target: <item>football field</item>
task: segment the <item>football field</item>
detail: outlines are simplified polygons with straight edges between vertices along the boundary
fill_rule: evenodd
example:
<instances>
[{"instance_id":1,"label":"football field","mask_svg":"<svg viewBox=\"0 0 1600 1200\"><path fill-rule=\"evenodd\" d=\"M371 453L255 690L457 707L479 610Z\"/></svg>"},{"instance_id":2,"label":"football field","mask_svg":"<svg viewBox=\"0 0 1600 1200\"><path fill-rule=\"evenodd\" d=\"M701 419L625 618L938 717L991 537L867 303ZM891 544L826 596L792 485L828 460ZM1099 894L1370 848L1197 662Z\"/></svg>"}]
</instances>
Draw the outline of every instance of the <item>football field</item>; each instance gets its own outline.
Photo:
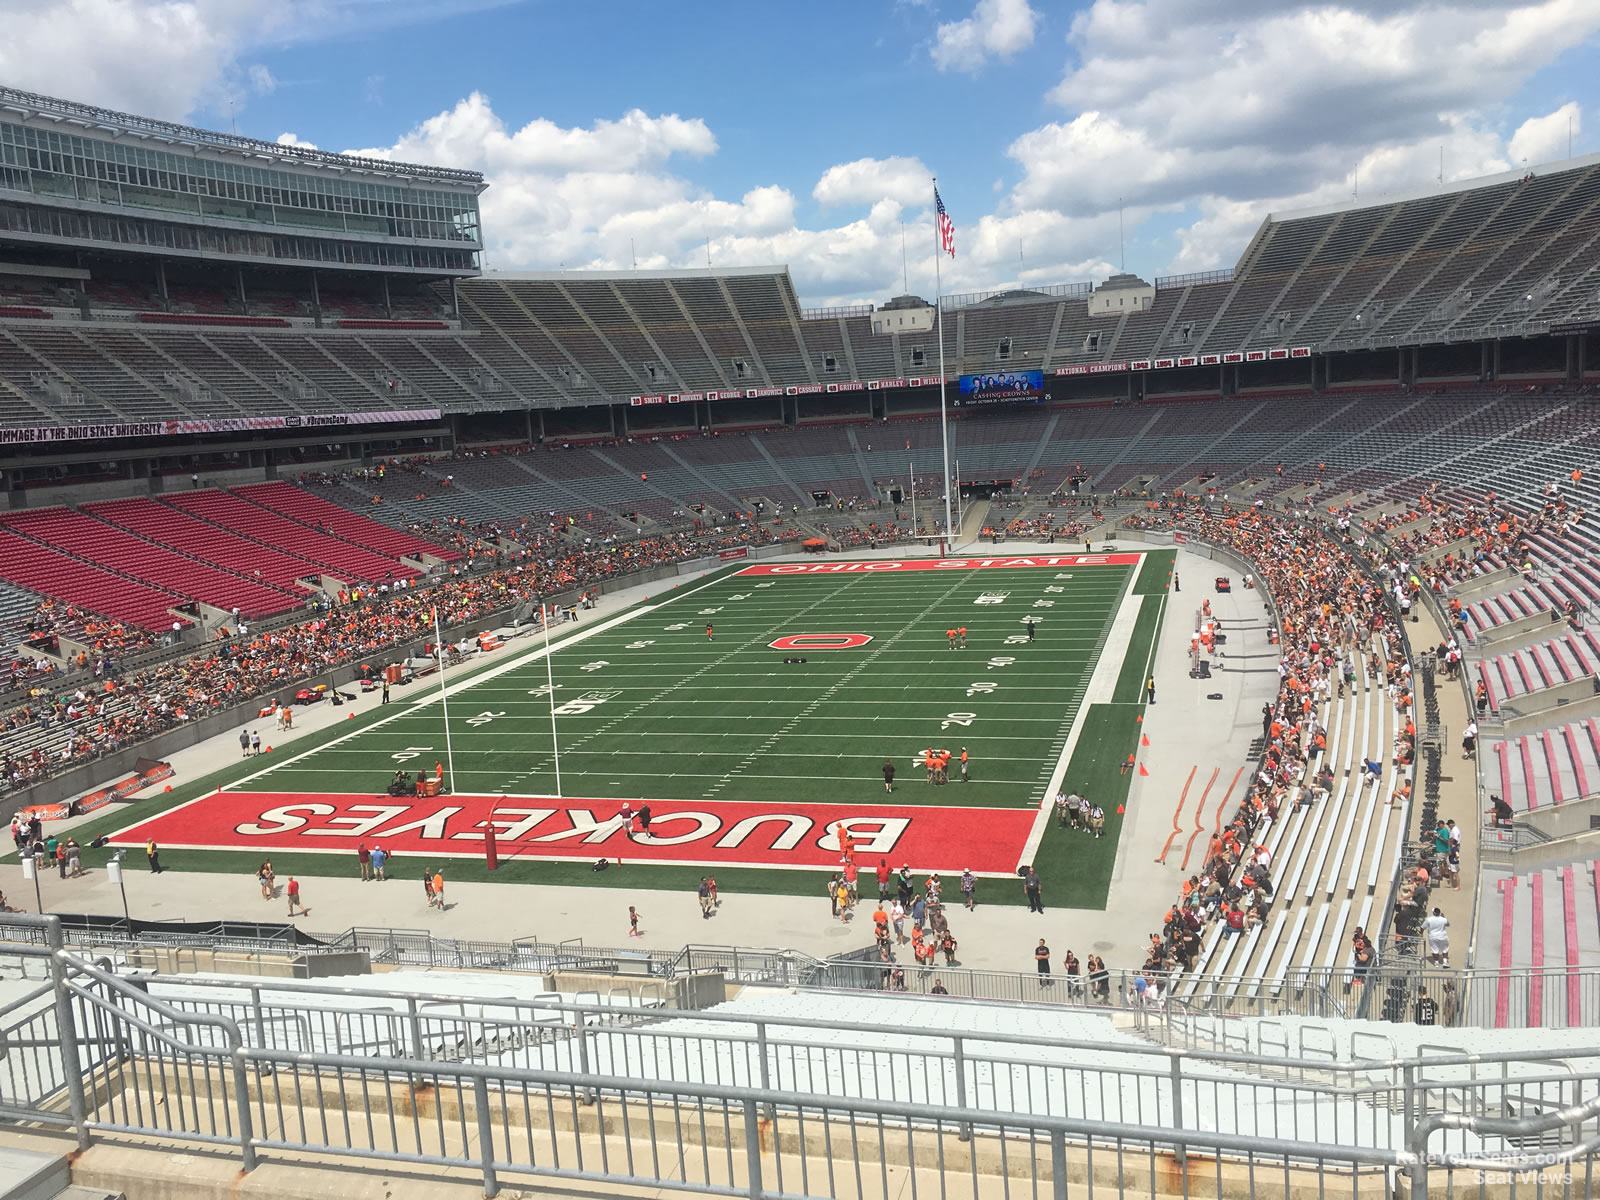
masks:
<instances>
[{"instance_id":1,"label":"football field","mask_svg":"<svg viewBox=\"0 0 1600 1200\"><path fill-rule=\"evenodd\" d=\"M395 855L484 859L490 829L505 878L547 879L603 858L682 876L702 867L768 874L765 890L813 892L817 870L838 865L841 825L872 864L882 855L928 869L1011 877L1040 832L1039 811L1067 768L1064 751L1118 608L1142 603L1131 585L1144 555L760 564L673 589L613 616L600 606L544 653L542 639L529 636L495 653L505 660L451 682L445 698L431 678L395 692L396 704L310 749L242 763L227 785L114 835L114 844L140 845L151 836L170 849L352 855L358 844L380 845ZM445 762L449 789L439 797L389 797L384 791L395 770L432 775ZM929 783L921 758L929 747L955 755L947 783ZM618 815L624 803L652 811L649 834L631 839ZM883 786L886 760L897 770L892 795ZM1115 856L1115 829L1109 825L1103 856ZM960 779L961 750L969 758L969 781Z\"/></svg>"}]
</instances>

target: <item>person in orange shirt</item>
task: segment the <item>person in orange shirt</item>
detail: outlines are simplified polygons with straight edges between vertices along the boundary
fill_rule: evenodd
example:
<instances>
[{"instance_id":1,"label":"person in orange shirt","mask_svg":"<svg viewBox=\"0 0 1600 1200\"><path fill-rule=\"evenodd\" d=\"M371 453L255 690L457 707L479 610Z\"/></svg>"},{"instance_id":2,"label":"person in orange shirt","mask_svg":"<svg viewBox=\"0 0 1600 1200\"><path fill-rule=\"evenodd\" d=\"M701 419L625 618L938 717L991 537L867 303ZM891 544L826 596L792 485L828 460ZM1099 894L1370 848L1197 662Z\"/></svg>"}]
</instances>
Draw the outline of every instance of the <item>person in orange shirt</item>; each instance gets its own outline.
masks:
<instances>
[{"instance_id":1,"label":"person in orange shirt","mask_svg":"<svg viewBox=\"0 0 1600 1200\"><path fill-rule=\"evenodd\" d=\"M957 648L956 644L957 632L955 628L949 628L946 633L947 641L947 645L950 650L954 650Z\"/></svg>"},{"instance_id":2,"label":"person in orange shirt","mask_svg":"<svg viewBox=\"0 0 1600 1200\"><path fill-rule=\"evenodd\" d=\"M957 632L960 647L965 649L966 645L967 630L965 626L959 626Z\"/></svg>"},{"instance_id":3,"label":"person in orange shirt","mask_svg":"<svg viewBox=\"0 0 1600 1200\"><path fill-rule=\"evenodd\" d=\"M431 880L432 892L430 903L443 910L445 906L444 899L444 891L445 883L441 868L436 868Z\"/></svg>"}]
</instances>

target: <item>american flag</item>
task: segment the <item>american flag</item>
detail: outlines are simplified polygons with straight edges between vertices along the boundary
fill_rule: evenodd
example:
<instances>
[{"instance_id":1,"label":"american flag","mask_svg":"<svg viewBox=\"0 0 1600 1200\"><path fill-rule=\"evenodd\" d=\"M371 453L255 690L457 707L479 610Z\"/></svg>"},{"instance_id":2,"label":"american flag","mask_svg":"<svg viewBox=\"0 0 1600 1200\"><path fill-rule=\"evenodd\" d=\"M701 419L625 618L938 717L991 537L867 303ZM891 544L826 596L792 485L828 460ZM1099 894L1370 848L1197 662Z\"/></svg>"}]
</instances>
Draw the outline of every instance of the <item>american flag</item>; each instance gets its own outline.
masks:
<instances>
[{"instance_id":1,"label":"american flag","mask_svg":"<svg viewBox=\"0 0 1600 1200\"><path fill-rule=\"evenodd\" d=\"M941 248L953 258L955 254L954 225L945 208L935 186L936 222Z\"/></svg>"}]
</instances>

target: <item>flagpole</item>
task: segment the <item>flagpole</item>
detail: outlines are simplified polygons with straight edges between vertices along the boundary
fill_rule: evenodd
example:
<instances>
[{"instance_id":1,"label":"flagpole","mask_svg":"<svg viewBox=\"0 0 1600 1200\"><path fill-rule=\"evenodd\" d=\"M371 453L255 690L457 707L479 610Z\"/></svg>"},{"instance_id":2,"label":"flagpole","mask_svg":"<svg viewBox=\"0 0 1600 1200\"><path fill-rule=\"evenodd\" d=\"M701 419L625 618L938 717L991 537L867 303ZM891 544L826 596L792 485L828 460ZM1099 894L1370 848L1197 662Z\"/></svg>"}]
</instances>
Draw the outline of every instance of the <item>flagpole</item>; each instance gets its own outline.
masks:
<instances>
[{"instance_id":1,"label":"flagpole","mask_svg":"<svg viewBox=\"0 0 1600 1200\"><path fill-rule=\"evenodd\" d=\"M549 637L549 617L541 597L541 624L543 628L546 656L548 695L549 695L556 788L556 797L561 799L562 793L559 760L559 749L554 694L552 654Z\"/></svg>"},{"instance_id":2,"label":"flagpole","mask_svg":"<svg viewBox=\"0 0 1600 1200\"><path fill-rule=\"evenodd\" d=\"M912 523L912 529L913 537L916 538L918 534L915 497L915 482L914 463L908 462L908 470L910 477L910 488Z\"/></svg>"},{"instance_id":3,"label":"flagpole","mask_svg":"<svg viewBox=\"0 0 1600 1200\"><path fill-rule=\"evenodd\" d=\"M943 252L938 222L936 217L935 232L936 313L940 366L940 406L945 503L946 535L949 540L949 551L954 552L955 535L952 523L949 438L946 405L945 360L942 326L942 279L940 259ZM933 181L936 188L936 176Z\"/></svg>"},{"instance_id":4,"label":"flagpole","mask_svg":"<svg viewBox=\"0 0 1600 1200\"><path fill-rule=\"evenodd\" d=\"M444 645L437 603L433 607L436 635L435 645L441 684L441 707L443 714L450 792L454 793L454 776L453 753L449 722L447 697L448 691L445 670Z\"/></svg>"}]
</instances>

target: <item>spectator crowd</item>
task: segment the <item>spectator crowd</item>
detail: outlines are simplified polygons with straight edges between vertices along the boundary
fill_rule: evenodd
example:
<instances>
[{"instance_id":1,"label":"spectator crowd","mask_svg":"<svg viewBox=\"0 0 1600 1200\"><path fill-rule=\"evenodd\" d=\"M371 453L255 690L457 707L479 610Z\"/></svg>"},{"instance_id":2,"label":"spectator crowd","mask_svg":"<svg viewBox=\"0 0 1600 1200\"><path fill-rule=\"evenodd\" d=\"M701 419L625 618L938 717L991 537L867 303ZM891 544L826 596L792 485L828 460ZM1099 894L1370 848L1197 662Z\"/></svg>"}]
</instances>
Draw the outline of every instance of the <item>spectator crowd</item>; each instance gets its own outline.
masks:
<instances>
[{"instance_id":1,"label":"spectator crowd","mask_svg":"<svg viewBox=\"0 0 1600 1200\"><path fill-rule=\"evenodd\" d=\"M1210 838L1202 869L1185 881L1159 932L1151 934L1144 970L1174 972L1193 970L1205 929L1219 921L1226 938L1244 933L1267 921L1276 898L1273 860L1265 834L1286 811L1325 802L1334 781L1328 754L1328 732L1317 719L1321 701L1333 692L1342 697L1363 670L1374 687L1386 690L1397 711L1396 763L1409 762L1414 742L1410 672L1403 636L1381 581L1365 573L1355 540L1346 530L1271 512L1262 507L1238 508L1193 497L1155 501L1123 523L1126 528L1177 530L1231 550L1258 566L1249 586L1265 586L1279 619L1279 682L1276 696L1262 710L1262 756L1245 797L1225 825ZM1353 946L1352 966L1362 966L1361 945ZM1364 772L1376 786L1381 763ZM1409 784L1402 784L1397 803L1409 796Z\"/></svg>"}]
</instances>

